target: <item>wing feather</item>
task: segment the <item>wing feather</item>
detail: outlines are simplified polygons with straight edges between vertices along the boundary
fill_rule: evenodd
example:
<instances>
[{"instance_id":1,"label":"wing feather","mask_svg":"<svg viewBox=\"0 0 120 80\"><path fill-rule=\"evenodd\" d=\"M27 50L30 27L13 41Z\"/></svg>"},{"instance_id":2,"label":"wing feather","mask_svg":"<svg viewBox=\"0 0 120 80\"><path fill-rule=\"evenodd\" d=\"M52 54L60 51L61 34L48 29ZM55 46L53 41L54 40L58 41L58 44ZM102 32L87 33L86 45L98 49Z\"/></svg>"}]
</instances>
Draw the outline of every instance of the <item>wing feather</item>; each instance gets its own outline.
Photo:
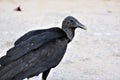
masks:
<instances>
[{"instance_id":1,"label":"wing feather","mask_svg":"<svg viewBox=\"0 0 120 80\"><path fill-rule=\"evenodd\" d=\"M2 65L6 65L15 60L23 56L24 55L25 55L29 52L38 48L48 42L56 39L64 36L64 35L58 32L52 32L54 31L50 32L52 31L48 32L45 32L41 34L36 35L22 42L9 50L7 52L6 56L3 56L0 60L0 64Z\"/></svg>"},{"instance_id":2,"label":"wing feather","mask_svg":"<svg viewBox=\"0 0 120 80\"><path fill-rule=\"evenodd\" d=\"M42 33L48 30L49 29L45 29L43 30L33 30L23 35L23 36L16 40L14 44L15 46L24 41L35 35L41 34Z\"/></svg>"},{"instance_id":3,"label":"wing feather","mask_svg":"<svg viewBox=\"0 0 120 80\"><path fill-rule=\"evenodd\" d=\"M68 42L65 37L63 37L59 39L58 38L53 40L54 41L51 41L46 44L45 44L37 49L38 50L33 50L28 53L30 54L27 54L20 58L10 64L6 66L1 70L0 71L0 80L14 80L15 77L15 80L18 79L20 79L20 80L25 78L28 77L28 78L39 74L39 73L43 72L48 69L51 68L52 68L58 65L64 55L64 54L66 50L67 44Z\"/></svg>"}]
</instances>

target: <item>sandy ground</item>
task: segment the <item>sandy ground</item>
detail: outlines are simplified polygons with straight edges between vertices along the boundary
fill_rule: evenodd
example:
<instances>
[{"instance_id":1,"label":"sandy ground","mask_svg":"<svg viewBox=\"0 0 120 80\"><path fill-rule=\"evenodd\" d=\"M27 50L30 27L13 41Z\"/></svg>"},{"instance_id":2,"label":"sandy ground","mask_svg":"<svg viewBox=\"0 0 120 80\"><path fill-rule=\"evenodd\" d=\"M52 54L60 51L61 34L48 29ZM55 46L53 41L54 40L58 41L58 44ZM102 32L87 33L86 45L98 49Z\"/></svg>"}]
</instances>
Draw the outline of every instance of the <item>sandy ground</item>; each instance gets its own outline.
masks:
<instances>
[{"instance_id":1,"label":"sandy ground","mask_svg":"<svg viewBox=\"0 0 120 80\"><path fill-rule=\"evenodd\" d=\"M48 80L120 80L120 0L0 0L0 56L1 56L5 55L7 50L12 47L15 40L25 33L29 31L34 29L49 28L54 26L58 26L61 27L61 23L64 18L69 15L75 16L79 21L87 26L88 30L86 31L79 29L76 30L76 34L73 41L69 44L67 51L60 65L53 69L52 70L48 78ZM22 8L22 12L15 12L14 10L19 4ZM31 78L34 80L40 80L41 75L38 77Z\"/></svg>"}]
</instances>

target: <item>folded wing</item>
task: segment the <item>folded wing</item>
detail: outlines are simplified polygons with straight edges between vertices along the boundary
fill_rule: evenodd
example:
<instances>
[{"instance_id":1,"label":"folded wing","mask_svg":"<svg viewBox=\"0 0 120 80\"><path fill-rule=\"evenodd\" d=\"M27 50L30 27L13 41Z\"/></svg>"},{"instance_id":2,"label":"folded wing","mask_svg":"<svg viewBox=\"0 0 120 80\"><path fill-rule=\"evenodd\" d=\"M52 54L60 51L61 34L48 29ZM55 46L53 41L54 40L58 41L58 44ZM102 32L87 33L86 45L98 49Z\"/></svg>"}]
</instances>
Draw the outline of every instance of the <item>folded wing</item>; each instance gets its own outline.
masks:
<instances>
[{"instance_id":1,"label":"folded wing","mask_svg":"<svg viewBox=\"0 0 120 80\"><path fill-rule=\"evenodd\" d=\"M34 50L38 48L48 42L55 39L65 36L66 35L62 33L57 31L48 31L44 32L40 34L34 35L26 40L25 41L21 41L21 43L20 43L14 47L7 51L7 52L6 56L4 56L0 59L0 63L3 67L4 66L21 57L24 55L25 55L32 50Z\"/></svg>"}]
</instances>

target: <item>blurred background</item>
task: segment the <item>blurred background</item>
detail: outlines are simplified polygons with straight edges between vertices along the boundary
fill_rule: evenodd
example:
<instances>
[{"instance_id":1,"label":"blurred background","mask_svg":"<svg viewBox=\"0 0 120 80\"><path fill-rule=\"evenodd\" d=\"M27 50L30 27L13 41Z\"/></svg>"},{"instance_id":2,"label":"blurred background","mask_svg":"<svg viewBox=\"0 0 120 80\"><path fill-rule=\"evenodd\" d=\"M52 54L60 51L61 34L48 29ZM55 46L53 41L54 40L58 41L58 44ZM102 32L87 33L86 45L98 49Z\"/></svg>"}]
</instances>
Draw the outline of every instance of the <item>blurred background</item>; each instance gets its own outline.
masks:
<instances>
[{"instance_id":1,"label":"blurred background","mask_svg":"<svg viewBox=\"0 0 120 80\"><path fill-rule=\"evenodd\" d=\"M4 55L5 55L7 50L12 47L15 40L27 32L31 30L47 28L56 27L61 27L62 21L65 17L70 15L76 17L82 24L86 25L87 29L87 31L86 31L79 29L76 30L76 34L73 40L69 45L67 49L66 53L63 59L59 65L51 71L50 75L48 76L48 80L120 80L120 0L0 0L0 57ZM41 75L37 76L39 77L34 77L30 79L32 80L39 80L41 79ZM21 9L21 11L15 11L15 10L19 5Z\"/></svg>"}]
</instances>

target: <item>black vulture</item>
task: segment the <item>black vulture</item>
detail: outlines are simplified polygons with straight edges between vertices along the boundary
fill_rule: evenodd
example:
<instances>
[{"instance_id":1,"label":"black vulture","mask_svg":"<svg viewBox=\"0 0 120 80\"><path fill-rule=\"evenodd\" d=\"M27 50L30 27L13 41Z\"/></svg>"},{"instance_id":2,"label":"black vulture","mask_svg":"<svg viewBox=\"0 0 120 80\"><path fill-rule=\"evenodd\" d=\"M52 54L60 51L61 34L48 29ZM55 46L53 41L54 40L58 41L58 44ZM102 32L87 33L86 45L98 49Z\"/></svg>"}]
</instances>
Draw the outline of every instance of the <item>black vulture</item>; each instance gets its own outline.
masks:
<instances>
[{"instance_id":1,"label":"black vulture","mask_svg":"<svg viewBox=\"0 0 120 80\"><path fill-rule=\"evenodd\" d=\"M71 16L69 16L64 19L62 24L62 28L60 28L56 27L47 29L39 30L34 30L27 33L21 37L15 42L14 47L13 47L7 51L6 55L0 58L0 65L1 63L0 72L0 80L23 80L24 78L28 78L28 79L34 76L36 76L40 74L40 73L44 73L42 75L42 79L45 80L46 80L47 77L51 69L52 68L56 67L59 64L65 53L68 43L73 39L75 30L77 28L81 28L85 30L86 30L86 27L82 24L75 18Z\"/></svg>"}]
</instances>

